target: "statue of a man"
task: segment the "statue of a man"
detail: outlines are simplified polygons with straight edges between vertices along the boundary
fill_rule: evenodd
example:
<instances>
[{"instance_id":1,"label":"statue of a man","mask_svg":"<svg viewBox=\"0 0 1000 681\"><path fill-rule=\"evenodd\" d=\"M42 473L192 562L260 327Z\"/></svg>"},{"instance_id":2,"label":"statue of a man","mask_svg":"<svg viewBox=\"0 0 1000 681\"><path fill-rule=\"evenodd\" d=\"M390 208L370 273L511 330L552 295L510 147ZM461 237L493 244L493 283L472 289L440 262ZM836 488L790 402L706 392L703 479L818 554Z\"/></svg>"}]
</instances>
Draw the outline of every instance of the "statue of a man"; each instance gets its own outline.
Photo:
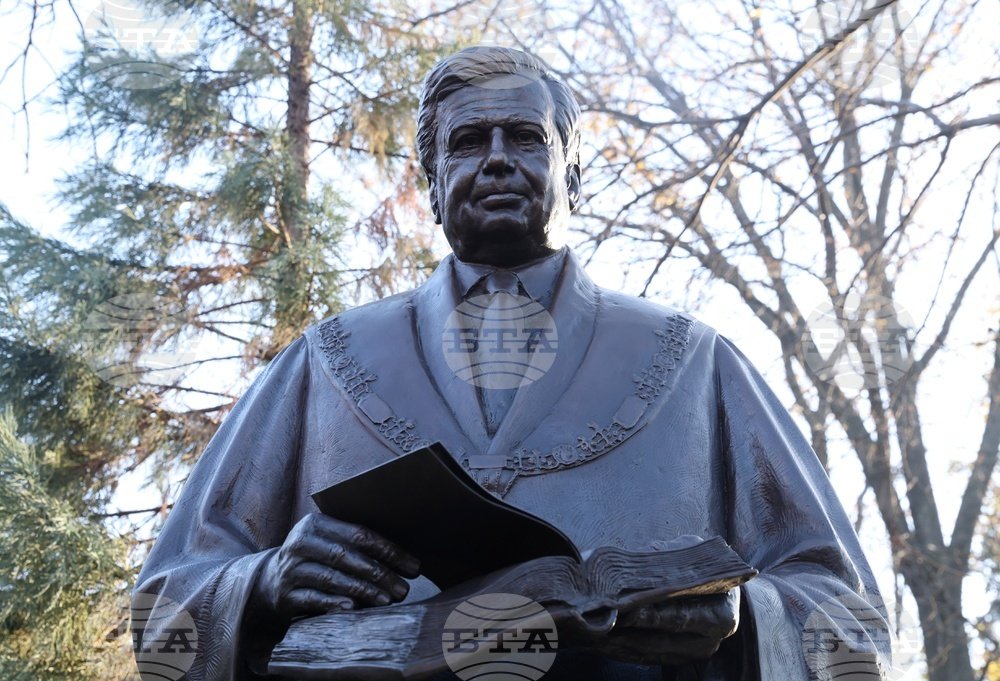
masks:
<instances>
[{"instance_id":1,"label":"statue of a man","mask_svg":"<svg viewBox=\"0 0 1000 681\"><path fill-rule=\"evenodd\" d=\"M418 152L429 181L431 208L453 251L418 289L351 310L311 327L268 366L219 429L191 475L140 575L136 593L178 603L197 628L197 653L186 663L192 681L229 681L256 678L268 651L294 617L423 599L437 592L412 556L372 531L320 514L309 495L431 441L442 441L487 491L558 526L584 551L608 545L639 551L658 550L686 537L720 535L761 574L730 594L683 598L622 615L609 635L561 650L547 679L691 679L792 681L826 677L812 656L831 640L812 640L816 612L838 644L869 652L884 653L886 629L874 579L824 470L787 413L743 355L718 333L682 313L592 284L572 252L554 245L552 235L565 229L580 196L578 106L568 88L535 59L517 50L483 47L463 50L439 62L425 80L418 119ZM456 314L491 316L496 300L516 301L549 322L550 336L535 337L522 360L492 365L483 348L510 354L510 338L453 335Z\"/></svg>"}]
</instances>

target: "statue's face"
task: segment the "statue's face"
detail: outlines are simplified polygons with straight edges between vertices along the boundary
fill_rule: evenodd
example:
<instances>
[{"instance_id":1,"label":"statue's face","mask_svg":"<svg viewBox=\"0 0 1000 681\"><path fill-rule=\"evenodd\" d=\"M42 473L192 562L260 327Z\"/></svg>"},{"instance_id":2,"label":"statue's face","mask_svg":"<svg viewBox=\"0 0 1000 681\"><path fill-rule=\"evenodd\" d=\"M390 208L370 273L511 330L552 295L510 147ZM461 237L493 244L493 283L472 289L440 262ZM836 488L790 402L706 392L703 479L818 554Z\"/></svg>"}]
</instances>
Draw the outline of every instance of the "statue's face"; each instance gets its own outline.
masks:
<instances>
[{"instance_id":1,"label":"statue's face","mask_svg":"<svg viewBox=\"0 0 1000 681\"><path fill-rule=\"evenodd\" d=\"M432 209L457 257L466 261L510 267L553 253L550 233L563 230L571 212L570 195L575 199L579 189L579 166L567 167L562 143L554 124L552 98L545 84L537 81L518 88L465 87L449 95L437 107L436 172L430 183Z\"/></svg>"}]
</instances>

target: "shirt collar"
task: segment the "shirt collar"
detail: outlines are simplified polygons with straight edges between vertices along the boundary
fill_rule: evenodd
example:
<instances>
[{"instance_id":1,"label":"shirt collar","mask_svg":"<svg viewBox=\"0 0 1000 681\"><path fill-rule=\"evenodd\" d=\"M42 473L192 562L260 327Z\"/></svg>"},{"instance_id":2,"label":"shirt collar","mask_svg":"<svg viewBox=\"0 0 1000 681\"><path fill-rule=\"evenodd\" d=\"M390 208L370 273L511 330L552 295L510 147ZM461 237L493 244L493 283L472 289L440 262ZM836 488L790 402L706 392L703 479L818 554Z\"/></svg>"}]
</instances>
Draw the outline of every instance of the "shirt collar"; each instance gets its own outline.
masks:
<instances>
[{"instance_id":1,"label":"shirt collar","mask_svg":"<svg viewBox=\"0 0 1000 681\"><path fill-rule=\"evenodd\" d=\"M564 263L568 247L564 246L552 254L510 269L517 277L524 289L530 297L547 307ZM484 278L500 268L482 264L465 262L455 257L453 261L453 268L462 298L466 298L474 287Z\"/></svg>"}]
</instances>

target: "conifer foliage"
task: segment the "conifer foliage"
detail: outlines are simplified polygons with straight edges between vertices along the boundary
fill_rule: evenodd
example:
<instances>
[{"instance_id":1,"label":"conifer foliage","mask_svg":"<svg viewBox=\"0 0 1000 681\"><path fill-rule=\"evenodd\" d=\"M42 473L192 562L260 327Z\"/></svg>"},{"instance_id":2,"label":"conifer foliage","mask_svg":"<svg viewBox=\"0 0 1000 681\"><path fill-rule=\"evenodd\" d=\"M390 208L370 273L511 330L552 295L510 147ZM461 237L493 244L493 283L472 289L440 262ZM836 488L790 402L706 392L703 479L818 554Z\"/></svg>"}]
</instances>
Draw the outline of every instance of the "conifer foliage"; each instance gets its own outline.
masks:
<instances>
[{"instance_id":1,"label":"conifer foliage","mask_svg":"<svg viewBox=\"0 0 1000 681\"><path fill-rule=\"evenodd\" d=\"M240 389L210 380L239 366L245 375L274 356L309 324L338 310L356 289L344 289L357 258L349 249L365 242L346 221L359 219L352 198L354 170L365 167L386 169L404 197L417 194L416 167L406 155L418 77L437 56L400 6L309 0L279 2L160 2L130 5L115 0L81 21L85 40L76 62L60 81L61 100L70 114L64 140L94 149L89 162L63 179L60 198L73 210L72 243L43 238L5 212L0 214L0 266L6 315L0 344L0 383L8 394L23 396L13 404L21 429L60 455L86 491L105 490L120 469L156 454L169 461L192 460ZM427 250L411 248L398 257L426 267L431 261ZM375 227L383 248L394 245L383 218Z\"/></svg>"},{"instance_id":2,"label":"conifer foliage","mask_svg":"<svg viewBox=\"0 0 1000 681\"><path fill-rule=\"evenodd\" d=\"M111 679L113 664L128 665L128 649L115 634L121 606L150 528L148 520L162 517L187 471L245 385L232 377L248 378L310 324L355 301L360 290L383 295L404 277L412 284L434 264L428 244L399 225L406 210L420 216L422 196L418 165L409 151L419 78L445 49L403 3L344 0L151 0L104 0L91 15L73 3L83 40L73 64L59 80L58 102L68 114L63 142L90 151L88 161L61 181L60 200L74 215L62 238L44 237L0 207L0 403L10 411L0 430L0 542L0 677L37 678ZM154 483L148 509L118 514L106 507L122 475L145 464ZM355 193L363 176L385 184L381 201L359 202ZM124 528L125 544L111 530L121 519L148 522L138 536ZM58 5L28 0L22 6L40 16ZM375 253L385 259L372 270Z\"/></svg>"},{"instance_id":3,"label":"conifer foliage","mask_svg":"<svg viewBox=\"0 0 1000 681\"><path fill-rule=\"evenodd\" d=\"M105 527L93 519L82 518L72 504L52 493L49 478L55 467L51 457L39 457L28 445L15 437L12 413L0 413L0 534L6 547L13 549L0 552L0 676L11 681L92 678L122 678L127 668L128 636L123 627L114 625L127 614L123 592L130 576L124 568L126 543L108 536Z\"/></svg>"}]
</instances>

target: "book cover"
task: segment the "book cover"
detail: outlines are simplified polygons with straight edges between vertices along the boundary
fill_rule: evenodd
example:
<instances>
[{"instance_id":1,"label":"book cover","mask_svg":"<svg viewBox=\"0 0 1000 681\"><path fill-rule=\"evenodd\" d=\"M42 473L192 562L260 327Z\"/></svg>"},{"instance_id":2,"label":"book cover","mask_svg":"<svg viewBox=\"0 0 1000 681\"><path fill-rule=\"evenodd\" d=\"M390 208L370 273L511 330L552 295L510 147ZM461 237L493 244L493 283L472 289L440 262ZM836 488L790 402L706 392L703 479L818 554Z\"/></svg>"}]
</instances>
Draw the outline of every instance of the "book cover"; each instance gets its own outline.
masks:
<instances>
[{"instance_id":1,"label":"book cover","mask_svg":"<svg viewBox=\"0 0 1000 681\"><path fill-rule=\"evenodd\" d=\"M421 573L443 590L477 576L541 556L562 555L580 560L579 551L565 534L551 524L494 497L479 486L440 442L409 453L313 494L313 498L321 511L340 520L365 526L402 547L421 561Z\"/></svg>"}]
</instances>

